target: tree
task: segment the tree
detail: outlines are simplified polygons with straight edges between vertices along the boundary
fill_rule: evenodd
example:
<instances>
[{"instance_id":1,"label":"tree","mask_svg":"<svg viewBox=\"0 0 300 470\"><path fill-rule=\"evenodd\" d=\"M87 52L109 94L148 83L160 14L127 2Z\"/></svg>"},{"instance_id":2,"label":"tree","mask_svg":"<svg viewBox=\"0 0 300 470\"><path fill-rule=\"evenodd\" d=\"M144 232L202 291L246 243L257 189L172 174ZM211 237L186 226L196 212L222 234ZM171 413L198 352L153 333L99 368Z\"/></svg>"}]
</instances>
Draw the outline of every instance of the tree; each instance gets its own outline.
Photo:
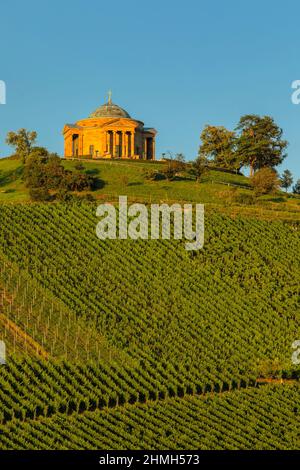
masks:
<instances>
[{"instance_id":1,"label":"tree","mask_svg":"<svg viewBox=\"0 0 300 470\"><path fill-rule=\"evenodd\" d=\"M33 200L49 200L49 190L57 190L57 198L66 200L69 199L66 194L71 191L80 191L93 189L96 184L96 180L93 176L77 171L73 172L65 169L62 164L61 160L57 154L50 153L42 147L35 147L27 157L24 170L24 178L26 186L30 189L30 195Z\"/></svg>"},{"instance_id":2,"label":"tree","mask_svg":"<svg viewBox=\"0 0 300 470\"><path fill-rule=\"evenodd\" d=\"M242 166L235 151L236 141L236 136L235 132L227 130L224 126L214 126L206 125L200 136L202 143L199 148L199 157L203 157L212 161L217 166L223 168L239 170Z\"/></svg>"},{"instance_id":3,"label":"tree","mask_svg":"<svg viewBox=\"0 0 300 470\"><path fill-rule=\"evenodd\" d=\"M24 163L31 150L33 145L37 137L37 133L34 131L28 131L23 128L15 132L12 131L8 132L6 139L6 143L11 146L15 147L16 153L22 160Z\"/></svg>"},{"instance_id":4,"label":"tree","mask_svg":"<svg viewBox=\"0 0 300 470\"><path fill-rule=\"evenodd\" d=\"M183 163L185 162L185 157L183 153L177 153L175 156L175 161L177 161Z\"/></svg>"},{"instance_id":5,"label":"tree","mask_svg":"<svg viewBox=\"0 0 300 470\"><path fill-rule=\"evenodd\" d=\"M285 189L287 193L288 188L293 184L293 177L291 172L288 169L284 171L282 176L281 179L281 187Z\"/></svg>"},{"instance_id":6,"label":"tree","mask_svg":"<svg viewBox=\"0 0 300 470\"><path fill-rule=\"evenodd\" d=\"M283 132L274 121L273 117L265 116L261 117L257 115L246 115L241 117L236 130L240 132L237 142L237 151L238 157L243 164L250 167L251 177L255 171L265 167L269 167L273 168L282 163L286 155L285 150L288 144L288 141L282 139Z\"/></svg>"},{"instance_id":7,"label":"tree","mask_svg":"<svg viewBox=\"0 0 300 470\"><path fill-rule=\"evenodd\" d=\"M199 181L202 176L208 171L208 162L206 158L202 156L198 156L198 158L193 162L191 172L196 178L196 181Z\"/></svg>"},{"instance_id":8,"label":"tree","mask_svg":"<svg viewBox=\"0 0 300 470\"><path fill-rule=\"evenodd\" d=\"M78 191L78 192L86 190L90 190L94 188L95 186L95 178L90 175L78 173L76 173L69 171L65 171L63 178L61 181L60 188L62 189L66 189L70 191Z\"/></svg>"},{"instance_id":9,"label":"tree","mask_svg":"<svg viewBox=\"0 0 300 470\"><path fill-rule=\"evenodd\" d=\"M280 180L277 173L275 169L265 167L257 171L251 178L251 184L254 189L255 195L258 196L265 194L268 194L274 192L279 189L280 185Z\"/></svg>"},{"instance_id":10,"label":"tree","mask_svg":"<svg viewBox=\"0 0 300 470\"><path fill-rule=\"evenodd\" d=\"M43 164L47 163L49 156L47 149L43 147L33 147L30 152L26 159L24 170L24 180L27 187L35 188L46 185L46 176L44 170Z\"/></svg>"},{"instance_id":11,"label":"tree","mask_svg":"<svg viewBox=\"0 0 300 470\"><path fill-rule=\"evenodd\" d=\"M298 179L296 183L293 187L293 193L299 195L300 193L300 179Z\"/></svg>"},{"instance_id":12,"label":"tree","mask_svg":"<svg viewBox=\"0 0 300 470\"><path fill-rule=\"evenodd\" d=\"M30 154L29 154L25 163L24 174L24 179L27 187L35 188L42 187L49 189L56 189L60 186L62 181L65 176L65 170L57 154L49 154L47 150L42 147L35 147Z\"/></svg>"},{"instance_id":13,"label":"tree","mask_svg":"<svg viewBox=\"0 0 300 470\"><path fill-rule=\"evenodd\" d=\"M47 162L43 165L43 169L45 177L45 184L48 189L57 189L62 185L65 178L68 173L68 171L64 169L61 159L57 154L51 153L48 157Z\"/></svg>"},{"instance_id":14,"label":"tree","mask_svg":"<svg viewBox=\"0 0 300 470\"><path fill-rule=\"evenodd\" d=\"M184 161L184 155L182 154L177 154L174 158L172 153L168 152L170 158L167 161L162 171L160 172L167 178L165 179L172 180L176 175L176 174L184 170L186 166L185 162Z\"/></svg>"}]
</instances>

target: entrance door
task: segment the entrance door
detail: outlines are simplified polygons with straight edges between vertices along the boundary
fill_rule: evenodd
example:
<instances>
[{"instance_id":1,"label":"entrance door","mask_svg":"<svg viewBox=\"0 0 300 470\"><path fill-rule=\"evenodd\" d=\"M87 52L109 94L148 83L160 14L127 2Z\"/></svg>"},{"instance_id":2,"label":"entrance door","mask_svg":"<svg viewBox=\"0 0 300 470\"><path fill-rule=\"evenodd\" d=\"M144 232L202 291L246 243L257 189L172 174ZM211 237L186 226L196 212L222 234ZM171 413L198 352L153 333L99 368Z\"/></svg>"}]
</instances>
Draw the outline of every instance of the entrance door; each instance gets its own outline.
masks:
<instances>
[{"instance_id":1,"label":"entrance door","mask_svg":"<svg viewBox=\"0 0 300 470\"><path fill-rule=\"evenodd\" d=\"M76 157L78 157L79 149L79 134L73 134L72 137L72 155Z\"/></svg>"},{"instance_id":2,"label":"entrance door","mask_svg":"<svg viewBox=\"0 0 300 470\"><path fill-rule=\"evenodd\" d=\"M152 137L148 137L146 140L146 159L152 159L153 157L153 139Z\"/></svg>"}]
</instances>

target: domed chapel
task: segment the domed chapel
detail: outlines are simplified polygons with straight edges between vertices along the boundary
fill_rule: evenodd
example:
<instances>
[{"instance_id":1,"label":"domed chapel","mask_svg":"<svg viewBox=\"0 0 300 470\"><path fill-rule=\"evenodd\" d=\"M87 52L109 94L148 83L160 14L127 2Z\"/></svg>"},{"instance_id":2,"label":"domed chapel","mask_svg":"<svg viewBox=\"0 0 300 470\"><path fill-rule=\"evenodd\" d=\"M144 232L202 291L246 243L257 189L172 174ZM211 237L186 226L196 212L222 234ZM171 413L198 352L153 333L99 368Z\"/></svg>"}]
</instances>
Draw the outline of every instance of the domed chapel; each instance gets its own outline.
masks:
<instances>
[{"instance_id":1,"label":"domed chapel","mask_svg":"<svg viewBox=\"0 0 300 470\"><path fill-rule=\"evenodd\" d=\"M144 123L131 117L125 110L112 102L111 95L109 91L108 101L93 112L88 118L77 121L75 124L66 124L63 129L64 143L64 154L66 158L71 157L98 158L123 158L153 160L155 159L155 139L157 132L154 128L150 128L144 127Z\"/></svg>"}]
</instances>

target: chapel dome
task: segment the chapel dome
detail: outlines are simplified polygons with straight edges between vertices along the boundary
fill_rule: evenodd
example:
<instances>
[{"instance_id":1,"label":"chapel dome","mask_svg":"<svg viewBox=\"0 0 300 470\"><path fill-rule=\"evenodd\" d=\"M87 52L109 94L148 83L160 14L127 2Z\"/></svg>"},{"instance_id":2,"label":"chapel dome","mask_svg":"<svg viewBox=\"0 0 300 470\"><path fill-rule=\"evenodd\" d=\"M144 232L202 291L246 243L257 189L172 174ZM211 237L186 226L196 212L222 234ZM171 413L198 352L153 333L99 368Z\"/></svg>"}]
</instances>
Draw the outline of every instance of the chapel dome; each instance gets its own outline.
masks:
<instances>
[{"instance_id":1,"label":"chapel dome","mask_svg":"<svg viewBox=\"0 0 300 470\"><path fill-rule=\"evenodd\" d=\"M92 113L89 116L89 118L110 117L126 118L130 118L130 115L124 109L113 103L112 103L110 99L108 102L98 108Z\"/></svg>"}]
</instances>

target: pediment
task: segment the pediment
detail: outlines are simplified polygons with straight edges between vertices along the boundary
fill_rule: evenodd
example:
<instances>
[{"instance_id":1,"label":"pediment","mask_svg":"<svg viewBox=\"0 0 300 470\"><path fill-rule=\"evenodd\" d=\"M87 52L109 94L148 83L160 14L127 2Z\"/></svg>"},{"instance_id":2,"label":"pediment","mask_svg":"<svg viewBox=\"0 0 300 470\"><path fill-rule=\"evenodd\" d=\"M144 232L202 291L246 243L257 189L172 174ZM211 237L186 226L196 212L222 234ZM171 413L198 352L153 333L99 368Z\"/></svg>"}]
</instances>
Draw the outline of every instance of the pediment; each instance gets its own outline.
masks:
<instances>
[{"instance_id":1,"label":"pediment","mask_svg":"<svg viewBox=\"0 0 300 470\"><path fill-rule=\"evenodd\" d=\"M117 129L115 128L122 129L126 129L131 128L129 129L134 129L138 127L138 123L137 122L126 119L121 119L123 118L117 119L119 118L115 119L108 120L105 122L99 125L99 127L104 128L108 128Z\"/></svg>"}]
</instances>

